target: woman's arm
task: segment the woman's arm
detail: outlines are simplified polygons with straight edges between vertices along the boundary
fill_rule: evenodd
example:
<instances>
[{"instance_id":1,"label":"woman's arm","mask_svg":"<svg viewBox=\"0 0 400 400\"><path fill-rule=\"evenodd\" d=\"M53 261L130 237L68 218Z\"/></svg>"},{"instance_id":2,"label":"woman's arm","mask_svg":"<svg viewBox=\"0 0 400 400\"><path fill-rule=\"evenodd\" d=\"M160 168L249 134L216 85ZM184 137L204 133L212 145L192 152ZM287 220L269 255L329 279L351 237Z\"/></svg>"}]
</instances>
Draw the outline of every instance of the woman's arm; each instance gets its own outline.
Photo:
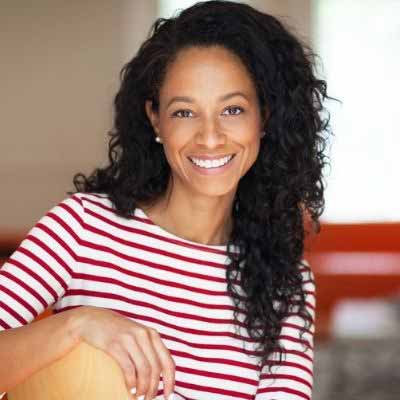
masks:
<instances>
[{"instance_id":1,"label":"woman's arm","mask_svg":"<svg viewBox=\"0 0 400 400\"><path fill-rule=\"evenodd\" d=\"M77 259L81 251L81 243L84 238L83 220L84 216L84 210L81 200L78 196L74 195L59 203L37 222L10 257L0 268L0 330L20 327L31 322L41 313L60 299L66 292L76 271Z\"/></svg>"},{"instance_id":2,"label":"woman's arm","mask_svg":"<svg viewBox=\"0 0 400 400\"><path fill-rule=\"evenodd\" d=\"M280 342L287 352L282 354L282 364L277 366L271 366L271 374L265 365L262 370L255 400L312 400L313 378L314 343L315 321L316 293L316 289L313 272L307 269L307 272L303 272L303 285L306 295L306 306L312 317L312 324L309 330L300 337L300 327L304 327L304 320L301 316L294 314L287 317L284 322L280 337ZM306 341L309 346L306 351L302 341ZM280 359L274 357L274 361Z\"/></svg>"},{"instance_id":3,"label":"woman's arm","mask_svg":"<svg viewBox=\"0 0 400 400\"><path fill-rule=\"evenodd\" d=\"M71 312L62 313L30 324L36 317L53 304L64 294L69 285L76 266L76 260L83 234L82 224L84 212L81 200L78 196L73 195L52 208L32 228L18 247L0 269L0 392L8 389L32 372L63 355L73 346L76 340L72 333Z\"/></svg>"},{"instance_id":4,"label":"woman's arm","mask_svg":"<svg viewBox=\"0 0 400 400\"><path fill-rule=\"evenodd\" d=\"M0 331L0 392L5 392L12 388L30 375L63 356L67 353L79 343L79 335L78 335L80 319L78 308L44 318L36 322L17 328Z\"/></svg>"},{"instance_id":5,"label":"woman's arm","mask_svg":"<svg viewBox=\"0 0 400 400\"><path fill-rule=\"evenodd\" d=\"M0 392L9 390L33 373L62 357L81 341L98 348L113 357L123 371L127 388L136 387L137 395L147 394L148 398L153 398L157 392L161 373L163 377L164 394L166 398L173 392L175 369L174 361L157 331L120 315L110 310L86 306L63 312L30 324L36 317L65 294L75 273L79 272L79 256L84 252L82 244L86 243L85 218L84 208L81 196L73 195L49 211L31 230L25 239L0 270Z\"/></svg>"}]
</instances>

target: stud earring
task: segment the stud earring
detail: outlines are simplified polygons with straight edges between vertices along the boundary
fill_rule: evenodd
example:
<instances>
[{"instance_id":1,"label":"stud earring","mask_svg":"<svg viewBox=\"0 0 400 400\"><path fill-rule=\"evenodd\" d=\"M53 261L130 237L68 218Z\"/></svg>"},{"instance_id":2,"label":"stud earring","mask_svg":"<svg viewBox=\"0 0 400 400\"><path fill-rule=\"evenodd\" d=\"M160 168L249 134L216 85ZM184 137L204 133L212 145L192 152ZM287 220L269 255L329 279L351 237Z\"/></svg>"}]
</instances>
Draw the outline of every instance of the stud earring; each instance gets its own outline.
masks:
<instances>
[{"instance_id":1,"label":"stud earring","mask_svg":"<svg viewBox=\"0 0 400 400\"><path fill-rule=\"evenodd\" d=\"M266 135L266 131L262 131L261 134L261 138L262 138Z\"/></svg>"},{"instance_id":2,"label":"stud earring","mask_svg":"<svg viewBox=\"0 0 400 400\"><path fill-rule=\"evenodd\" d=\"M157 141L155 142L161 143L161 138L158 136L156 136L155 140Z\"/></svg>"}]
</instances>

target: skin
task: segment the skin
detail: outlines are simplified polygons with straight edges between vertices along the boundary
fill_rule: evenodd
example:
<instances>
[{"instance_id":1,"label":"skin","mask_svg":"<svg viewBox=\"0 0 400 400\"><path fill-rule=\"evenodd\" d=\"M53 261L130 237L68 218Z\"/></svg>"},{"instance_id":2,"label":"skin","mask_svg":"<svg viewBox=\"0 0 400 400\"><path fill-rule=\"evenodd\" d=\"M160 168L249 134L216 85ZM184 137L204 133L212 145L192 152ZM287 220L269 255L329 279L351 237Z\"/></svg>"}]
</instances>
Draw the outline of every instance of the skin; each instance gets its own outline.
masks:
<instances>
[{"instance_id":1,"label":"skin","mask_svg":"<svg viewBox=\"0 0 400 400\"><path fill-rule=\"evenodd\" d=\"M246 68L237 56L223 47L215 46L207 48L193 47L182 50L168 69L159 94L159 112L153 111L151 101L146 101L145 109L156 135L159 136L172 172L166 194L150 207L140 206L153 221L164 229L178 236L201 244L216 245L226 244L232 225L231 210L239 181L251 167L256 160L259 152L263 120L260 110L256 89ZM199 155L224 156L233 153L237 153L226 172L215 175L202 175L195 170L187 157ZM186 97L190 99L180 99L173 101L174 97ZM237 92L243 93L227 97L222 97Z\"/></svg>"}]
</instances>

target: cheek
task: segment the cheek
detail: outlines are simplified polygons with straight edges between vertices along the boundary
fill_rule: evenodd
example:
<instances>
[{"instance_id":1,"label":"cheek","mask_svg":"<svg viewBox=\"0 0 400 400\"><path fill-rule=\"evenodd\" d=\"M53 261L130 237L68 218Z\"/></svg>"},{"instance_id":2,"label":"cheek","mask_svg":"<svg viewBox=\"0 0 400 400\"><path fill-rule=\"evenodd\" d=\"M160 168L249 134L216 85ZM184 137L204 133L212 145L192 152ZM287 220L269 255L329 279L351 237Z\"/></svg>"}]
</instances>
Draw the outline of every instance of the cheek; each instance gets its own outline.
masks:
<instances>
[{"instance_id":1,"label":"cheek","mask_svg":"<svg viewBox=\"0 0 400 400\"><path fill-rule=\"evenodd\" d=\"M241 145L244 147L246 154L246 162L249 164L253 164L256 160L258 156L260 148L260 133L257 129L252 131L248 131L242 135Z\"/></svg>"},{"instance_id":2,"label":"cheek","mask_svg":"<svg viewBox=\"0 0 400 400\"><path fill-rule=\"evenodd\" d=\"M170 164L171 168L176 169L180 167L182 163L181 154L187 143L190 137L190 132L186 129L182 129L182 124L167 124L163 126L164 149L165 155L169 164Z\"/></svg>"},{"instance_id":3,"label":"cheek","mask_svg":"<svg viewBox=\"0 0 400 400\"><path fill-rule=\"evenodd\" d=\"M191 136L192 132L196 131L196 120L192 118L178 118L166 117L161 120L162 131L164 136L169 142L178 144L184 142Z\"/></svg>"},{"instance_id":4,"label":"cheek","mask_svg":"<svg viewBox=\"0 0 400 400\"><path fill-rule=\"evenodd\" d=\"M231 117L221 118L220 123L221 128L227 133L230 133L236 140L240 144L247 146L253 146L255 142L259 139L261 127L260 120L258 116L252 111L248 111L241 115L235 117Z\"/></svg>"}]
</instances>

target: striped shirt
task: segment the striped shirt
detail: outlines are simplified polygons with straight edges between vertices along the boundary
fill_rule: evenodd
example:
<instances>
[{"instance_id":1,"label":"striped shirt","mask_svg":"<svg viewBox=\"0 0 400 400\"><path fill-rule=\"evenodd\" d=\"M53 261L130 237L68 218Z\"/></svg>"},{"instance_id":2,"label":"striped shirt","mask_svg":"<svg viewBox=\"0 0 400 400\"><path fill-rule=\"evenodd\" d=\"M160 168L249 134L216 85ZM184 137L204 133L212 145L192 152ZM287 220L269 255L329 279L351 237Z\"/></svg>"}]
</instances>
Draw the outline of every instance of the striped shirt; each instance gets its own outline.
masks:
<instances>
[{"instance_id":1,"label":"striped shirt","mask_svg":"<svg viewBox=\"0 0 400 400\"><path fill-rule=\"evenodd\" d=\"M55 313L85 305L107 308L157 330L176 363L175 388L176 399L199 400L217 399L294 400L311 399L313 380L313 344L315 309L315 287L313 274L306 262L308 268L302 267L303 287L306 292L307 308L312 316L312 327L301 337L311 346L305 351L299 335L304 320L296 313L290 313L285 319L279 339L282 346L286 349L281 365L274 365L270 374L265 367L260 369L257 365L255 346L243 324L245 313L239 311L239 323L235 323L233 316L234 304L227 292L226 269L229 260L224 245L204 245L178 237L157 225L138 207L129 219L117 215L107 194L77 193L60 202L38 221L0 270L0 330L26 325L51 305ZM162 380L161 376L156 400L163 399Z\"/></svg>"}]
</instances>

